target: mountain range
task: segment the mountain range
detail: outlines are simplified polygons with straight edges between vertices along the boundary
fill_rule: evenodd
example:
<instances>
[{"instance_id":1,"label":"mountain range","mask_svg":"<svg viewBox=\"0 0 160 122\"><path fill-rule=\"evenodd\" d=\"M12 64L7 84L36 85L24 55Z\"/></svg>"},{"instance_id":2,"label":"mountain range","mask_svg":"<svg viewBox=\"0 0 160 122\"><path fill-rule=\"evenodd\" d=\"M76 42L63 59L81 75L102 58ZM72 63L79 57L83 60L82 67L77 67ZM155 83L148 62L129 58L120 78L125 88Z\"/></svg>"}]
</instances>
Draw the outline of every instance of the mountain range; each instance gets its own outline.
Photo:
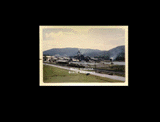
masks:
<instances>
[{"instance_id":1,"label":"mountain range","mask_svg":"<svg viewBox=\"0 0 160 122\"><path fill-rule=\"evenodd\" d=\"M96 49L81 49L80 47L80 52L85 56L96 57L108 56L109 58L113 58L113 60L119 56L124 57L125 53L125 46L123 45L121 46L119 46L114 48L107 51L100 50ZM79 49L79 48L55 48L45 51L43 51L43 55L49 55L53 56L57 55L62 56L73 56L77 55L77 53Z\"/></svg>"}]
</instances>

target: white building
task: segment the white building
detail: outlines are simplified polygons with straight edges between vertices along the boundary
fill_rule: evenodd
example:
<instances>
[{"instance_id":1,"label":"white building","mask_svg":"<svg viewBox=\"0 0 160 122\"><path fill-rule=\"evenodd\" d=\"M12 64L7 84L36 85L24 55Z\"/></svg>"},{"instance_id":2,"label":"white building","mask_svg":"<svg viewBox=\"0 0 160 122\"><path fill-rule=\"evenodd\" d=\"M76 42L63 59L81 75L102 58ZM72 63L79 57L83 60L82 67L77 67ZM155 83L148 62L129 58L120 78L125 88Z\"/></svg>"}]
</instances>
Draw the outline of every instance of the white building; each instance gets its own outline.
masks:
<instances>
[{"instance_id":1,"label":"white building","mask_svg":"<svg viewBox=\"0 0 160 122\"><path fill-rule=\"evenodd\" d=\"M50 60L54 61L52 60L57 60L57 58L55 56L43 56L43 59L46 57L46 61L48 62L49 60L52 61Z\"/></svg>"},{"instance_id":2,"label":"white building","mask_svg":"<svg viewBox=\"0 0 160 122\"><path fill-rule=\"evenodd\" d=\"M75 62L79 62L79 60L74 58L72 58L72 61Z\"/></svg>"}]
</instances>

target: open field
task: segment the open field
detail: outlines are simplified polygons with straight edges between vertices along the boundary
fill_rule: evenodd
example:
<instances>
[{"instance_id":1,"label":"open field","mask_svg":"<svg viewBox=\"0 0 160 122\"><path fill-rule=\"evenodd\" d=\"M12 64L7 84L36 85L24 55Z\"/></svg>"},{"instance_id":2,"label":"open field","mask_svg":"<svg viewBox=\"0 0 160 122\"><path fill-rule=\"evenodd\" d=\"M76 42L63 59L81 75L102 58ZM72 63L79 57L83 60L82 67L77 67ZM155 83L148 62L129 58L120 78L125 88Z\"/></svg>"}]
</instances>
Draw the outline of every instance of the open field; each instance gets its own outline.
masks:
<instances>
[{"instance_id":1,"label":"open field","mask_svg":"<svg viewBox=\"0 0 160 122\"><path fill-rule=\"evenodd\" d=\"M102 67L98 67L96 68L97 72L107 74L111 74L119 76L121 76L125 77L125 66L123 65L110 65L108 64Z\"/></svg>"},{"instance_id":2,"label":"open field","mask_svg":"<svg viewBox=\"0 0 160 122\"><path fill-rule=\"evenodd\" d=\"M46 83L67 83L72 82L77 83L75 82L82 83L87 83L91 82L94 83L92 82L96 83L94 82L101 83L107 83L105 82L112 83L123 83L123 81L115 80L103 77L96 76L90 75L86 76L88 75L77 73L69 73L69 71L64 69L62 69L55 67L44 65L43 66L43 82Z\"/></svg>"},{"instance_id":3,"label":"open field","mask_svg":"<svg viewBox=\"0 0 160 122\"><path fill-rule=\"evenodd\" d=\"M125 65L114 65L108 64L96 63L96 68L95 65L90 65L88 64L86 68L93 68L93 72L94 71L98 73L104 74L115 75L125 77ZM47 64L51 64L63 66L68 67L72 67L76 68L80 67L75 65L78 65L76 64L72 66L72 64L62 64L64 65L60 64L56 64L55 62L50 63L48 61Z\"/></svg>"}]
</instances>

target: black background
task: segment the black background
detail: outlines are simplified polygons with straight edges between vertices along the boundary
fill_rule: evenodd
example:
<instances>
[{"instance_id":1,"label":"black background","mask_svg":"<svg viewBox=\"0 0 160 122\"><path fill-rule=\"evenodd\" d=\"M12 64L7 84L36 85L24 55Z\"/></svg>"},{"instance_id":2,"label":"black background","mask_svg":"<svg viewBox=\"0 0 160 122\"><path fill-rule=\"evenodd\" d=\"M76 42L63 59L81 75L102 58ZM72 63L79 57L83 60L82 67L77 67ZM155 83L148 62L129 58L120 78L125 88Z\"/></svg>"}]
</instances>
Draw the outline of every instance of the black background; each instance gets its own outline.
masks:
<instances>
[{"instance_id":1,"label":"black background","mask_svg":"<svg viewBox=\"0 0 160 122\"><path fill-rule=\"evenodd\" d=\"M31 61L33 63L29 63L32 69L30 70L30 74L28 74L29 80L32 83L28 83L28 85L33 87L36 91L38 88L39 93L37 94L44 94L43 91L50 92L48 93L56 92L54 93L60 92L64 93L73 94L73 93L78 94L85 93L86 95L95 94L107 94L105 95L114 94L115 96L122 95L127 95L127 89L131 89L132 85L133 82L131 82L130 75L130 53L130 35L131 25L129 24L92 24L90 24L94 22L87 22L88 24L74 24L70 21L68 25L67 22L62 22L65 23L67 24L60 24L61 22L53 22L49 24L45 24L45 22L41 22L40 24L33 24L35 25L31 26L32 30L32 39L30 39L29 43L30 47L28 48L29 50L29 55L32 54L34 54L34 56L31 55ZM39 77L39 26L55 26L53 25L58 26L97 26L128 26L128 44L129 52L128 59L129 67L128 71L129 75L128 80L128 85L130 86L40 86L39 81L40 80ZM31 79L29 78L32 77ZM135 80L134 83L136 82ZM75 21L73 22L75 23ZM49 23L48 21L47 23Z\"/></svg>"}]
</instances>

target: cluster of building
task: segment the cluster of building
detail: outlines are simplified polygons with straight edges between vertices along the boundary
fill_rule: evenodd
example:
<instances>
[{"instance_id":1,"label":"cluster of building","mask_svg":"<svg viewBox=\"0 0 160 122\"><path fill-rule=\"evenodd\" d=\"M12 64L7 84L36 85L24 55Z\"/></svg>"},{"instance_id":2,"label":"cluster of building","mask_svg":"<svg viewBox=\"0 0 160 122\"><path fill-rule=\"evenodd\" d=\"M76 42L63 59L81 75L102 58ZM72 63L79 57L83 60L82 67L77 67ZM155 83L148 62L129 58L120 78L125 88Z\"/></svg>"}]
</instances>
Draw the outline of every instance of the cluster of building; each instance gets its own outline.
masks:
<instances>
[{"instance_id":1,"label":"cluster of building","mask_svg":"<svg viewBox=\"0 0 160 122\"><path fill-rule=\"evenodd\" d=\"M69 62L70 58L69 57L65 57L51 56L43 56L43 61L46 62L55 62L59 63L60 62L65 63Z\"/></svg>"},{"instance_id":2,"label":"cluster of building","mask_svg":"<svg viewBox=\"0 0 160 122\"><path fill-rule=\"evenodd\" d=\"M68 57L64 56L66 57L51 56L43 56L43 61L46 62L54 62L61 63L76 62L82 62L80 61L91 62L98 61L98 59L97 58L89 57L90 56L84 57L81 56L77 57L79 56Z\"/></svg>"},{"instance_id":3,"label":"cluster of building","mask_svg":"<svg viewBox=\"0 0 160 122\"><path fill-rule=\"evenodd\" d=\"M67 64L70 62L98 62L102 60L97 58L86 56L84 56L84 55L79 52L81 51L78 51L76 56L72 56L68 57L67 56L61 57L63 56L56 56L58 55L54 56L43 56L43 61L46 62L54 62L58 63Z\"/></svg>"}]
</instances>

